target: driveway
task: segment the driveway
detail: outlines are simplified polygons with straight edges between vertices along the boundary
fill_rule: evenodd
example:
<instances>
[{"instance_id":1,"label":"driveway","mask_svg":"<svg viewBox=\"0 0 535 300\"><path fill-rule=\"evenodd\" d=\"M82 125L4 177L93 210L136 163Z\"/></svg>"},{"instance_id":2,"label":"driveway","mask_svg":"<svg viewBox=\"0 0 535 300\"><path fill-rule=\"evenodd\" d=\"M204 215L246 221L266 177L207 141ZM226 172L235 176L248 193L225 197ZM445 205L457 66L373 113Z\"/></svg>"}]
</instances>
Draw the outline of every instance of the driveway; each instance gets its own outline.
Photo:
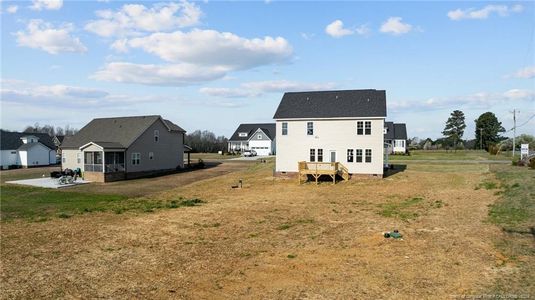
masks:
<instances>
[{"instance_id":1,"label":"driveway","mask_svg":"<svg viewBox=\"0 0 535 300\"><path fill-rule=\"evenodd\" d=\"M274 157L276 156L272 155L270 156L260 156L246 157L242 156L237 158L230 159L228 160L235 161L253 161L261 159L265 159Z\"/></svg>"}]
</instances>

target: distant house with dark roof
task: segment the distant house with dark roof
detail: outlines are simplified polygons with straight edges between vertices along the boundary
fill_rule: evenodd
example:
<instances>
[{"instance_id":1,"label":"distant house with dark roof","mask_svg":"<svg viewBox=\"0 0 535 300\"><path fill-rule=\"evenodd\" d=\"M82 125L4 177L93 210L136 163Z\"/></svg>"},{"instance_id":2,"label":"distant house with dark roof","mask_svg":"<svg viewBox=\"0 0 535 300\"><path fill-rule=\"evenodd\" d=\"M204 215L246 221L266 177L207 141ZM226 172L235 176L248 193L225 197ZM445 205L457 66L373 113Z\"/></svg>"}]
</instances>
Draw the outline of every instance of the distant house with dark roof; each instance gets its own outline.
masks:
<instances>
[{"instance_id":1,"label":"distant house with dark roof","mask_svg":"<svg viewBox=\"0 0 535 300\"><path fill-rule=\"evenodd\" d=\"M297 174L299 170L298 162L336 162L345 166L350 174L362 174L382 176L383 172L384 152L384 122L387 114L386 105L386 94L384 90L367 89L360 90L319 91L309 92L291 92L285 93L274 115L276 123L277 141L276 174Z\"/></svg>"},{"instance_id":2,"label":"distant house with dark roof","mask_svg":"<svg viewBox=\"0 0 535 300\"><path fill-rule=\"evenodd\" d=\"M235 152L241 152L247 150L255 150L258 155L272 155L276 153L276 136L275 123L258 123L256 124L240 124L229 140L228 143L228 151L232 153Z\"/></svg>"},{"instance_id":3,"label":"distant house with dark roof","mask_svg":"<svg viewBox=\"0 0 535 300\"><path fill-rule=\"evenodd\" d=\"M390 154L395 153L401 153L405 154L407 145L407 135L406 124L403 123L385 122L385 128L384 139L386 151Z\"/></svg>"},{"instance_id":4,"label":"distant house with dark roof","mask_svg":"<svg viewBox=\"0 0 535 300\"><path fill-rule=\"evenodd\" d=\"M30 167L51 165L56 163L56 148L51 138L48 134L40 133L30 133L10 132L1 130L0 135L0 146L1 150L0 157L0 164L2 169L6 169L10 167Z\"/></svg>"},{"instance_id":5,"label":"distant house with dark roof","mask_svg":"<svg viewBox=\"0 0 535 300\"><path fill-rule=\"evenodd\" d=\"M74 135L65 138L60 147L62 151L62 168L79 169L83 172L85 179L90 181L105 182L145 176L177 169L184 167L184 139L185 131L179 126L157 115L145 116L106 118L95 118Z\"/></svg>"}]
</instances>

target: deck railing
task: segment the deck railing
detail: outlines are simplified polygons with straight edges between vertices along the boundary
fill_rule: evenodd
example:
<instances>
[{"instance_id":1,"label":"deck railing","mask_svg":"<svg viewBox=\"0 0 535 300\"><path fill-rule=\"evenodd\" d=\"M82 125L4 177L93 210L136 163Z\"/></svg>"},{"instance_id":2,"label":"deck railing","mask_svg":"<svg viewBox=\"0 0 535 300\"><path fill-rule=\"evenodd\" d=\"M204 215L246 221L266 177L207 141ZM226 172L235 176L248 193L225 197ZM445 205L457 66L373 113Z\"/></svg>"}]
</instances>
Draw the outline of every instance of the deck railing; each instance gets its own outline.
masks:
<instances>
[{"instance_id":1,"label":"deck railing","mask_svg":"<svg viewBox=\"0 0 535 300\"><path fill-rule=\"evenodd\" d=\"M298 168L299 174L298 178L300 184L303 180L306 181L308 175L312 175L315 179L316 183L318 182L318 178L323 175L328 175L333 179L333 183L337 182L336 181L336 175L340 176L345 180L349 180L349 172L347 168L339 162L310 162L302 161L298 163Z\"/></svg>"}]
</instances>

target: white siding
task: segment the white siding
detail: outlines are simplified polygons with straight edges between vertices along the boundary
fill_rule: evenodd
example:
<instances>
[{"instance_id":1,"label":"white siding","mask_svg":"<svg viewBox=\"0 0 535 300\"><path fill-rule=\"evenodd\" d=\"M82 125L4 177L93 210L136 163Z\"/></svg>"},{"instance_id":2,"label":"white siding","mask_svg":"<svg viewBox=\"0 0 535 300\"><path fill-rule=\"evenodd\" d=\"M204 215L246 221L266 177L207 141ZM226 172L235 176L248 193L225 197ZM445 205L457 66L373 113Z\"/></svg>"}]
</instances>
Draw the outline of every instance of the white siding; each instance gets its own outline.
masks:
<instances>
[{"instance_id":1,"label":"white siding","mask_svg":"<svg viewBox=\"0 0 535 300\"><path fill-rule=\"evenodd\" d=\"M18 159L18 154L16 150L1 150L0 155L0 165L5 169L9 167L7 166L13 165L17 165L19 164Z\"/></svg>"},{"instance_id":2,"label":"white siding","mask_svg":"<svg viewBox=\"0 0 535 300\"><path fill-rule=\"evenodd\" d=\"M53 155L55 158L55 150L52 150L43 145L36 142L34 146L24 151L19 151L20 162L22 166L28 167L31 166L35 166L50 165L50 159Z\"/></svg>"},{"instance_id":3,"label":"white siding","mask_svg":"<svg viewBox=\"0 0 535 300\"><path fill-rule=\"evenodd\" d=\"M84 161L83 152L77 149L63 149L62 152L62 170L63 170L67 168L74 170L78 168L80 168L80 170L84 171ZM77 161L77 154L80 153L81 155L81 161L79 164Z\"/></svg>"},{"instance_id":4,"label":"white siding","mask_svg":"<svg viewBox=\"0 0 535 300\"><path fill-rule=\"evenodd\" d=\"M394 140L393 143L394 147L393 148L394 153L401 153L399 152L405 153L406 151L406 141L404 140Z\"/></svg>"},{"instance_id":5,"label":"white siding","mask_svg":"<svg viewBox=\"0 0 535 300\"><path fill-rule=\"evenodd\" d=\"M317 120L277 120L276 125L277 134L276 145L277 152L276 161L276 172L298 172L298 161L310 161L309 157L310 149L323 149L323 161L326 162L330 160L330 150L336 151L336 160L348 168L349 172L353 174L383 174L383 154L384 150L383 143L384 138L383 134L384 122L384 118L376 119L371 119ZM363 149L363 163L351 162L347 162L347 149ZM371 135L357 135L357 121L372 121L372 130ZM366 164L364 154L366 149L372 149L372 162ZM307 135L307 122L314 122L314 135ZM282 135L282 122L288 122L288 135Z\"/></svg>"}]
</instances>

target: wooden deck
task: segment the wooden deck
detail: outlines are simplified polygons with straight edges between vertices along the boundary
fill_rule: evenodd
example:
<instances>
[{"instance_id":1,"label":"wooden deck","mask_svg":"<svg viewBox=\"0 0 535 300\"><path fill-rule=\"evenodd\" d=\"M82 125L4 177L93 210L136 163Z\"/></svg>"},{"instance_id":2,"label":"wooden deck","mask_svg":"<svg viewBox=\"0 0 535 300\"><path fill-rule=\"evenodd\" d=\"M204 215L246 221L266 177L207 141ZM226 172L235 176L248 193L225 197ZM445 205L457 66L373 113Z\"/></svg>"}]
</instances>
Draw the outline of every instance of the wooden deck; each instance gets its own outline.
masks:
<instances>
[{"instance_id":1,"label":"wooden deck","mask_svg":"<svg viewBox=\"0 0 535 300\"><path fill-rule=\"evenodd\" d=\"M338 162L307 162L303 161L298 163L298 167L299 173L298 179L300 184L308 180L308 175L312 175L314 177L316 184L318 184L318 180L322 175L326 175L331 177L334 185L336 182L336 175L340 176L345 180L349 180L349 173L347 168Z\"/></svg>"}]
</instances>

